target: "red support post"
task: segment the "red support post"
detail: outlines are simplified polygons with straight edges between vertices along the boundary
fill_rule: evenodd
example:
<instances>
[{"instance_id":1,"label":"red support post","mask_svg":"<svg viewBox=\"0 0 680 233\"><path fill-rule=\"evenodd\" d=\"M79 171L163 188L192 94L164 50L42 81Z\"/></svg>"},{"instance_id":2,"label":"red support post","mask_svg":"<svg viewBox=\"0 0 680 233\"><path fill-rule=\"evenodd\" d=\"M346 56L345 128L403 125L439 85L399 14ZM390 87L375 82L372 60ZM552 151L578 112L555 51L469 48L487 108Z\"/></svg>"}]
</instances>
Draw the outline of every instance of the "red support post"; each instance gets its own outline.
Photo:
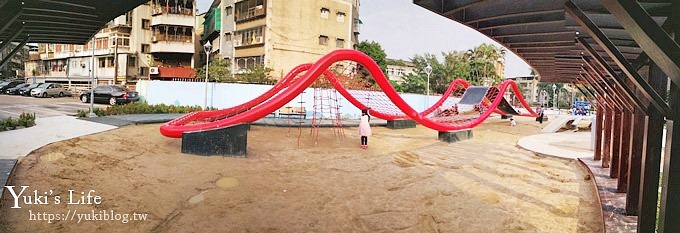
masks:
<instances>
[{"instance_id":1,"label":"red support post","mask_svg":"<svg viewBox=\"0 0 680 233\"><path fill-rule=\"evenodd\" d=\"M603 147L603 128L604 130L603 123L605 108L600 106L597 110L596 114L595 135L595 141L596 139L595 147L594 160L597 161L602 159Z\"/></svg>"},{"instance_id":2,"label":"red support post","mask_svg":"<svg viewBox=\"0 0 680 233\"><path fill-rule=\"evenodd\" d=\"M623 193L627 192L627 188L628 180L630 155L632 150L632 141L633 139L631 131L633 130L632 120L633 116L631 112L623 112L622 115L621 140L621 144L619 160L619 172L617 188L617 192Z\"/></svg>"},{"instance_id":3,"label":"red support post","mask_svg":"<svg viewBox=\"0 0 680 233\"><path fill-rule=\"evenodd\" d=\"M645 138L647 121L647 117L642 109L636 109L633 119L633 125L632 134L634 135L632 145L632 150L630 155L628 183L627 187L628 189L626 195L626 215L638 215L638 208L640 189L641 165L642 157L645 151Z\"/></svg>"},{"instance_id":4,"label":"red support post","mask_svg":"<svg viewBox=\"0 0 680 233\"><path fill-rule=\"evenodd\" d=\"M609 168L610 164L611 155L611 151L612 145L611 146L612 139L613 117L614 110L612 109L606 109L605 114L603 119L604 123L604 143L602 161L602 167L605 168Z\"/></svg>"},{"instance_id":5,"label":"red support post","mask_svg":"<svg viewBox=\"0 0 680 233\"><path fill-rule=\"evenodd\" d=\"M612 122L612 129L611 151L610 178L618 178L619 173L619 166L621 141L622 116L622 112L618 110L613 111Z\"/></svg>"}]
</instances>

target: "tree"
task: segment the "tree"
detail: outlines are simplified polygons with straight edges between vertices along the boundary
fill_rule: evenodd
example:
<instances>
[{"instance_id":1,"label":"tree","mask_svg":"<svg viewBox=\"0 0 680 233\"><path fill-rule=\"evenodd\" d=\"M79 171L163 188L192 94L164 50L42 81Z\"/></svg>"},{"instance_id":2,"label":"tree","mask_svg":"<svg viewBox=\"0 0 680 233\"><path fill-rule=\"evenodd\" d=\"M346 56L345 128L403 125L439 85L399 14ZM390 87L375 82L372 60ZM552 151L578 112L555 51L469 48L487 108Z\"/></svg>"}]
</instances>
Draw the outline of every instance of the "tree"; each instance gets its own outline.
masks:
<instances>
[{"instance_id":1,"label":"tree","mask_svg":"<svg viewBox=\"0 0 680 233\"><path fill-rule=\"evenodd\" d=\"M441 61L433 54L414 55L410 62L415 63L415 74L407 74L401 88L406 92L419 93L425 93L427 84L427 75L423 70L429 64L432 68L432 72L430 78L430 89L432 93L444 93L453 79L465 79L473 85L493 85L501 82L504 79L496 72L497 64L504 61L505 52L502 48L489 44L483 44L475 48L464 52L458 51L442 52L443 61Z\"/></svg>"},{"instance_id":2,"label":"tree","mask_svg":"<svg viewBox=\"0 0 680 233\"><path fill-rule=\"evenodd\" d=\"M363 41L358 44L358 50L364 53L370 57L376 62L383 72L384 73L386 73L387 61L387 56L384 50L379 43L378 43L374 41Z\"/></svg>"},{"instance_id":3,"label":"tree","mask_svg":"<svg viewBox=\"0 0 680 233\"><path fill-rule=\"evenodd\" d=\"M270 73L274 70L263 65L259 65L254 67L246 69L243 73L237 75L237 80L243 82L250 83L267 84L271 84L275 82L271 77Z\"/></svg>"},{"instance_id":4,"label":"tree","mask_svg":"<svg viewBox=\"0 0 680 233\"><path fill-rule=\"evenodd\" d=\"M230 65L230 60L221 58L215 58L210 61L208 69L209 71L209 80L213 80L217 82L228 82L233 80L230 69L231 63ZM195 68L196 78L201 79L205 78L205 66Z\"/></svg>"},{"instance_id":5,"label":"tree","mask_svg":"<svg viewBox=\"0 0 680 233\"><path fill-rule=\"evenodd\" d=\"M499 83L504 79L496 71L496 64L504 62L505 51L502 47L498 47L491 44L484 43L479 46L462 54L467 61L470 68L466 78L470 82L474 85L491 85Z\"/></svg>"},{"instance_id":6,"label":"tree","mask_svg":"<svg viewBox=\"0 0 680 233\"><path fill-rule=\"evenodd\" d=\"M553 84L557 87L556 91L559 96L559 91L563 88L564 84L563 83L547 83L541 82L537 84L538 92L539 94L543 91L545 91L548 95L548 100L546 104L547 106L545 107L553 107L554 105L554 95L552 86ZM558 101L559 106L564 106L565 103Z\"/></svg>"}]
</instances>

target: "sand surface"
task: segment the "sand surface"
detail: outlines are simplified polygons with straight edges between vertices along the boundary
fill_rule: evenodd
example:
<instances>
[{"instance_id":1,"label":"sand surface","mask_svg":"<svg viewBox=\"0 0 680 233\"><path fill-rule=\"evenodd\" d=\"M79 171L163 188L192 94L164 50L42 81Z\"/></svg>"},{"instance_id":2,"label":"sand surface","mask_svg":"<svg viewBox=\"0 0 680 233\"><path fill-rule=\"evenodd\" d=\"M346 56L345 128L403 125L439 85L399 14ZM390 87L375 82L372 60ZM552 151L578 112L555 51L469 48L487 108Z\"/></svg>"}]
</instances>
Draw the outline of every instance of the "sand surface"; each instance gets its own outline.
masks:
<instances>
[{"instance_id":1,"label":"sand surface","mask_svg":"<svg viewBox=\"0 0 680 233\"><path fill-rule=\"evenodd\" d=\"M320 129L318 145L309 135L309 129L303 129L299 148L297 128L253 127L249 133L248 158L205 157L180 154L180 139L165 138L158 133L158 125L132 126L52 144L35 151L20 162L10 184L31 186L27 192L54 190L51 197L62 196L62 202L56 205L51 198L48 205L22 205L21 209L10 209L13 199L5 191L0 212L0 232L579 232L602 232L601 212L591 181L575 161L538 156L514 146L519 136L539 133L538 123L520 119L517 127L510 127L508 121L495 118L474 129L474 140L448 144L436 141L437 132L423 127L399 130L374 127L368 150L360 150L356 128L345 128L345 138L334 136L332 129ZM126 222L107 220L77 222L78 218L61 221L29 221L32 213L80 214L112 210L117 214L147 213L147 220ZM66 203L69 189L77 192L93 190L104 200L99 205L70 205Z\"/></svg>"}]
</instances>

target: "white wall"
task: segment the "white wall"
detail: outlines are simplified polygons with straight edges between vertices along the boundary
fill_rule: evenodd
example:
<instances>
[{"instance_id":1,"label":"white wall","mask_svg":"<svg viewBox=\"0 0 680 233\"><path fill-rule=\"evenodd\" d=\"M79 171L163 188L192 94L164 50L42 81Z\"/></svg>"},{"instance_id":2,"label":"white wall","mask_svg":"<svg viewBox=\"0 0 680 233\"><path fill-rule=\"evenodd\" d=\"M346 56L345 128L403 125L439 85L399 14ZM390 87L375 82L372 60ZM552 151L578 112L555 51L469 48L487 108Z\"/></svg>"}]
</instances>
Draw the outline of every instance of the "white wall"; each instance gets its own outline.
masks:
<instances>
[{"instance_id":1,"label":"white wall","mask_svg":"<svg viewBox=\"0 0 680 233\"><path fill-rule=\"evenodd\" d=\"M203 106L204 103L205 83L201 82L190 82L147 80L140 80L135 87L141 97L150 104L187 105L194 105ZM255 98L273 87L269 85L241 84L227 83L208 83L208 105L221 109L241 104ZM296 107L302 102L310 117L312 115L314 102L314 90L310 88L287 104ZM346 117L358 117L361 111L353 105L338 93L341 114ZM401 97L411 106L420 112L425 108L426 100L424 95L408 94L402 94ZM437 96L430 96L429 101L429 105L434 103L441 97Z\"/></svg>"}]
</instances>

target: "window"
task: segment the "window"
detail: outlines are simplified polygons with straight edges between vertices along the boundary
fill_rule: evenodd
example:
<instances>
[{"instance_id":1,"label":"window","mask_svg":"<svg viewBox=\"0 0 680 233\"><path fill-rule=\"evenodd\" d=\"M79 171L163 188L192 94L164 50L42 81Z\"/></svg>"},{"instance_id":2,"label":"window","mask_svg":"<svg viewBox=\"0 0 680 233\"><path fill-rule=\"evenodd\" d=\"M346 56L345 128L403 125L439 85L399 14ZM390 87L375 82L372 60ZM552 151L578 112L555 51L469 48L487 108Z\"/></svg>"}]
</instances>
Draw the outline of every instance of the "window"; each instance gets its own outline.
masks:
<instances>
[{"instance_id":1,"label":"window","mask_svg":"<svg viewBox=\"0 0 680 233\"><path fill-rule=\"evenodd\" d=\"M336 21L342 23L344 23L345 15L345 13L341 12L337 12L336 17Z\"/></svg>"},{"instance_id":2,"label":"window","mask_svg":"<svg viewBox=\"0 0 680 233\"><path fill-rule=\"evenodd\" d=\"M264 36L263 32L264 26L258 26L260 27L251 28L239 31L234 32L234 45L235 47L251 45L256 44L260 44L264 43Z\"/></svg>"},{"instance_id":3,"label":"window","mask_svg":"<svg viewBox=\"0 0 680 233\"><path fill-rule=\"evenodd\" d=\"M344 48L344 41L345 43L344 39L342 39L338 38L337 40L336 38L336 47L339 48Z\"/></svg>"},{"instance_id":4,"label":"window","mask_svg":"<svg viewBox=\"0 0 680 233\"><path fill-rule=\"evenodd\" d=\"M235 13L234 13L236 21L243 21L248 20L255 19L265 16L266 12L265 0L244 0L239 2L235 3Z\"/></svg>"},{"instance_id":5,"label":"window","mask_svg":"<svg viewBox=\"0 0 680 233\"><path fill-rule=\"evenodd\" d=\"M108 59L107 57L108 67L113 67L115 66L114 62L114 58L113 57L109 57Z\"/></svg>"},{"instance_id":6,"label":"window","mask_svg":"<svg viewBox=\"0 0 680 233\"><path fill-rule=\"evenodd\" d=\"M152 42L165 41L182 42L189 43L191 42L193 33L193 28L185 26L165 25L159 25L152 27L153 31Z\"/></svg>"},{"instance_id":7,"label":"window","mask_svg":"<svg viewBox=\"0 0 680 233\"><path fill-rule=\"evenodd\" d=\"M244 57L239 57L235 58L236 65L238 70L249 69L254 68L258 66L263 66L264 64L264 55L260 56Z\"/></svg>"},{"instance_id":8,"label":"window","mask_svg":"<svg viewBox=\"0 0 680 233\"><path fill-rule=\"evenodd\" d=\"M328 43L328 36L321 35L320 37L319 35L319 45L327 45Z\"/></svg>"},{"instance_id":9,"label":"window","mask_svg":"<svg viewBox=\"0 0 680 233\"><path fill-rule=\"evenodd\" d=\"M130 11L125 14L126 18L126 25L132 25L133 17L133 11Z\"/></svg>"},{"instance_id":10,"label":"window","mask_svg":"<svg viewBox=\"0 0 680 233\"><path fill-rule=\"evenodd\" d=\"M142 29L149 30L150 28L150 20L148 19L142 19Z\"/></svg>"},{"instance_id":11,"label":"window","mask_svg":"<svg viewBox=\"0 0 680 233\"><path fill-rule=\"evenodd\" d=\"M137 65L137 61L136 57L132 56L129 56L127 62L128 67L136 67Z\"/></svg>"},{"instance_id":12,"label":"window","mask_svg":"<svg viewBox=\"0 0 680 233\"><path fill-rule=\"evenodd\" d=\"M230 41L232 40L232 36L231 33L225 33L224 40L226 41Z\"/></svg>"},{"instance_id":13,"label":"window","mask_svg":"<svg viewBox=\"0 0 680 233\"><path fill-rule=\"evenodd\" d=\"M320 17L326 19L328 19L330 12L331 11L327 8L321 8L320 13Z\"/></svg>"},{"instance_id":14,"label":"window","mask_svg":"<svg viewBox=\"0 0 680 233\"><path fill-rule=\"evenodd\" d=\"M148 44L142 44L141 47L142 53L149 53L150 51L150 45Z\"/></svg>"},{"instance_id":15,"label":"window","mask_svg":"<svg viewBox=\"0 0 680 233\"><path fill-rule=\"evenodd\" d=\"M106 58L98 58L98 62L99 66L98 67L102 68L106 67Z\"/></svg>"},{"instance_id":16,"label":"window","mask_svg":"<svg viewBox=\"0 0 680 233\"><path fill-rule=\"evenodd\" d=\"M229 16L232 15L233 8L230 6L229 6L225 8L225 16Z\"/></svg>"},{"instance_id":17,"label":"window","mask_svg":"<svg viewBox=\"0 0 680 233\"><path fill-rule=\"evenodd\" d=\"M142 76L147 76L149 73L149 67L140 67L139 74Z\"/></svg>"}]
</instances>

